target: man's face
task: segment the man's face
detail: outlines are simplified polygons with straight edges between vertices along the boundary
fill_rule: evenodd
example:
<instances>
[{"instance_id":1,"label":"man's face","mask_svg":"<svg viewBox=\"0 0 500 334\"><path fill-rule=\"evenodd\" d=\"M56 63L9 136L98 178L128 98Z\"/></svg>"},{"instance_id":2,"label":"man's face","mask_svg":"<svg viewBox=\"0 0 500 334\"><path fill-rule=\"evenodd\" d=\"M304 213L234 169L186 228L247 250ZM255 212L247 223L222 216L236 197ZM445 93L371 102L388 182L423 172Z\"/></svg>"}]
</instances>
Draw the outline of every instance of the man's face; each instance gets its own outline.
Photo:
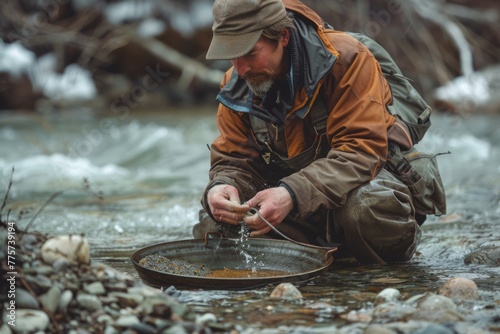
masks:
<instances>
[{"instance_id":1,"label":"man's face","mask_svg":"<svg viewBox=\"0 0 500 334\"><path fill-rule=\"evenodd\" d=\"M288 43L288 34L285 36L281 37L277 44L265 39L261 38L247 54L231 61L234 68L240 77L244 78L252 91L258 96L263 97L272 86L276 78L283 74L284 69L283 58L284 48Z\"/></svg>"}]
</instances>

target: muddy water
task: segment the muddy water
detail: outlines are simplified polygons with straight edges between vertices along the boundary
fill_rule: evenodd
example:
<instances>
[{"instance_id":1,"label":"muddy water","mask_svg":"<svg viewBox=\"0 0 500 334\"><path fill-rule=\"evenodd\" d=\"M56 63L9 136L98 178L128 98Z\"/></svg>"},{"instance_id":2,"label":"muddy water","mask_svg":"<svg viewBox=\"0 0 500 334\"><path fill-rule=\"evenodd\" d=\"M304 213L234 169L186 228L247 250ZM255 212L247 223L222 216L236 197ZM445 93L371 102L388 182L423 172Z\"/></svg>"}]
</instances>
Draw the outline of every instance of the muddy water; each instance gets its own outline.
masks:
<instances>
[{"instance_id":1,"label":"muddy water","mask_svg":"<svg viewBox=\"0 0 500 334\"><path fill-rule=\"evenodd\" d=\"M128 256L137 249L155 243L191 238L191 228L198 218L199 196L207 180L208 164L208 150L206 146L216 135L214 108L141 113L119 118L114 115L97 115L86 109L52 115L0 114L0 195L4 195L14 166L13 183L7 206L18 225L49 234L86 234L91 241L93 260L104 262L137 278ZM500 307L500 272L499 267L464 263L464 257L477 247L500 242L500 116L460 117L435 113L431 130L419 146L432 152L452 152L438 157L448 197L448 215L438 218L430 218L423 226L423 240L412 263L383 266L363 266L350 262L335 262L327 272L298 286L305 299L301 302L272 301L267 298L274 286L242 291L175 291L176 298L191 305L200 313L211 312L216 314L221 324L230 324L247 333L286 333L295 329L345 325L342 315L350 311L371 307L376 294L387 287L399 289L404 299L419 293L434 291L449 278L460 276L474 280L480 289L481 300L459 306L471 323L488 317ZM37 214L47 200L58 191L62 192Z\"/></svg>"}]
</instances>

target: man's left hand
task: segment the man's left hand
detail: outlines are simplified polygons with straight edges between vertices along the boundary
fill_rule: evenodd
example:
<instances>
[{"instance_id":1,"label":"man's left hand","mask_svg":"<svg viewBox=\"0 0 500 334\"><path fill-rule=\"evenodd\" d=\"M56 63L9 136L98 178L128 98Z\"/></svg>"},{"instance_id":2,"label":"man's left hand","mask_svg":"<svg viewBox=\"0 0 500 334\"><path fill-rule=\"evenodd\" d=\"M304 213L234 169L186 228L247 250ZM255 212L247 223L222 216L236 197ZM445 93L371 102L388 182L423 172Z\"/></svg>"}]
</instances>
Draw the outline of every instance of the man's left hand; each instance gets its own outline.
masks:
<instances>
[{"instance_id":1,"label":"man's left hand","mask_svg":"<svg viewBox=\"0 0 500 334\"><path fill-rule=\"evenodd\" d=\"M283 220L293 208L293 200L288 190L283 187L275 187L273 188L269 188L259 192L251 199L246 202L251 208L257 208L259 212L268 222L274 226L276 226L283 221ZM259 236L267 233L272 229L256 214L246 217L245 216L244 220L250 228L255 229L251 233L251 237Z\"/></svg>"}]
</instances>

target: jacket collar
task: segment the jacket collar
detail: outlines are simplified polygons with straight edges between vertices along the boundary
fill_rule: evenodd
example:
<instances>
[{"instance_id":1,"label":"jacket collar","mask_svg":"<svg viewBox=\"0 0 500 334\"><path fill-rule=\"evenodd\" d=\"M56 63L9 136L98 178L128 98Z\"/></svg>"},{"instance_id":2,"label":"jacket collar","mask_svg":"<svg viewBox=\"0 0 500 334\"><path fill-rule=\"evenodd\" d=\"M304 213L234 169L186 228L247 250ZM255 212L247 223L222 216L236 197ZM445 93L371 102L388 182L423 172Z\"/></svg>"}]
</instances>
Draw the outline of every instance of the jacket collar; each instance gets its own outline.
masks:
<instances>
[{"instance_id":1,"label":"jacket collar","mask_svg":"<svg viewBox=\"0 0 500 334\"><path fill-rule=\"evenodd\" d=\"M306 94L303 107L295 111L295 115L301 118L305 117L310 106L311 98L317 89L320 82L330 70L336 60L336 56L327 49L316 32L319 27L314 23L303 18L303 16L295 14L295 28L291 33L290 55L291 59L291 67L288 80L292 90L291 96L293 102L293 97L298 88L303 87ZM217 96L216 100L231 109L237 112L245 112L260 118L267 122L278 124L282 123L276 115L276 111L268 110L254 103L254 95L246 84L245 80L239 77L237 73L233 70L229 81L221 90Z\"/></svg>"}]
</instances>

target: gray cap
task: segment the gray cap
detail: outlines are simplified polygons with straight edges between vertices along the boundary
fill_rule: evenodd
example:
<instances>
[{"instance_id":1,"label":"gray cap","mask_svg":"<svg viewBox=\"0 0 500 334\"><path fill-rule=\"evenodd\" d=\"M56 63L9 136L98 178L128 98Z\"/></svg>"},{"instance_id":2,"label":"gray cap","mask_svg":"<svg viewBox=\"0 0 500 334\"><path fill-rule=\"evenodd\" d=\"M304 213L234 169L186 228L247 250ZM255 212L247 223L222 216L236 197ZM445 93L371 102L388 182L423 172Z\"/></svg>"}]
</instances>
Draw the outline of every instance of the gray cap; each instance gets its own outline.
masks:
<instances>
[{"instance_id":1,"label":"gray cap","mask_svg":"<svg viewBox=\"0 0 500 334\"><path fill-rule=\"evenodd\" d=\"M248 53L259 39L264 29L283 19L286 15L286 10L281 0L216 0L213 7L213 11L214 23L212 28L213 32L213 37L205 59L234 59L242 56Z\"/></svg>"}]
</instances>

